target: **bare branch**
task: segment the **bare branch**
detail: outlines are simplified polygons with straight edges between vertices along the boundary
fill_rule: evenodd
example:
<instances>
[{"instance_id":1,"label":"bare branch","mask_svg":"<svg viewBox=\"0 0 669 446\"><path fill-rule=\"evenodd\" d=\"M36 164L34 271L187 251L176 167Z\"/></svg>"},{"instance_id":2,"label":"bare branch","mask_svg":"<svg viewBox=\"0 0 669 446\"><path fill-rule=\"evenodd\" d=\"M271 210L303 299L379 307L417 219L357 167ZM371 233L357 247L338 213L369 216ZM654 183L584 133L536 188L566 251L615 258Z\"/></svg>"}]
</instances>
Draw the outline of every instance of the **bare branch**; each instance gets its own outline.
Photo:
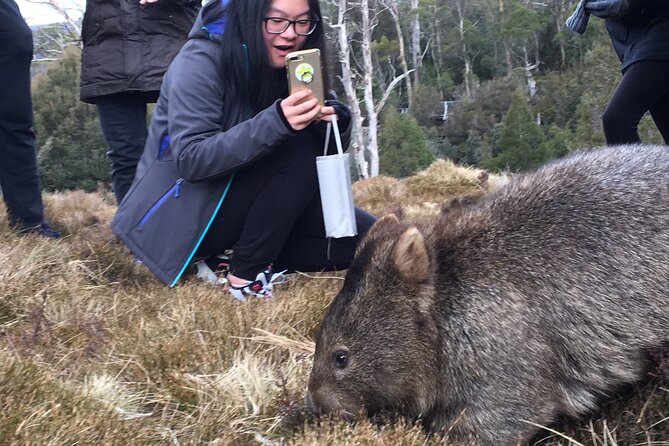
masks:
<instances>
[{"instance_id":1,"label":"bare branch","mask_svg":"<svg viewBox=\"0 0 669 446\"><path fill-rule=\"evenodd\" d=\"M81 28L80 21L74 18L70 12L74 8L66 8L60 1L54 0L25 0L26 2L38 5L42 5L47 6L52 9L62 17L67 24L73 31L76 36L76 39L80 39L81 33ZM84 11L78 10L80 13Z\"/></svg>"},{"instance_id":2,"label":"bare branch","mask_svg":"<svg viewBox=\"0 0 669 446\"><path fill-rule=\"evenodd\" d=\"M397 77L389 84L384 93L381 99L377 104L374 110L376 114L380 113L384 106L390 94L397 84L399 84L404 78L408 76L416 70L412 69L408 71Z\"/></svg>"}]
</instances>

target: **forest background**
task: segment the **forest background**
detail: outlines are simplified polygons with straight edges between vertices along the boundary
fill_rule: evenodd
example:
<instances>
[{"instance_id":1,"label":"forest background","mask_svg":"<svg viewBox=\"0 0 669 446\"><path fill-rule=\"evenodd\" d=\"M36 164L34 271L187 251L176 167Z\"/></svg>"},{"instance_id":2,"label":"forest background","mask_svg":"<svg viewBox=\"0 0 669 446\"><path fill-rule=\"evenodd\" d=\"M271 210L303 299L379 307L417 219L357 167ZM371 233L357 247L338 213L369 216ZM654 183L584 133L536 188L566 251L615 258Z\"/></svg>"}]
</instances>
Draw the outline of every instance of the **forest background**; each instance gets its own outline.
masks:
<instances>
[{"instance_id":1,"label":"forest background","mask_svg":"<svg viewBox=\"0 0 669 446\"><path fill-rule=\"evenodd\" d=\"M333 86L353 111L354 136L351 148L354 180L383 174L399 178L410 176L439 158L447 158L460 165L474 166L493 171L518 171L531 168L580 148L604 144L600 115L620 78L619 64L601 19L593 18L583 36L566 29L563 23L578 2L571 0L547 0L543 2L524 0L322 0L323 19L329 44L328 58ZM65 17L63 23L34 28L35 50L33 97L40 166L46 191L78 189L90 191L109 184L109 163L94 107L79 101L80 23ZM660 144L661 140L648 115L639 126L643 142Z\"/></svg>"}]
</instances>

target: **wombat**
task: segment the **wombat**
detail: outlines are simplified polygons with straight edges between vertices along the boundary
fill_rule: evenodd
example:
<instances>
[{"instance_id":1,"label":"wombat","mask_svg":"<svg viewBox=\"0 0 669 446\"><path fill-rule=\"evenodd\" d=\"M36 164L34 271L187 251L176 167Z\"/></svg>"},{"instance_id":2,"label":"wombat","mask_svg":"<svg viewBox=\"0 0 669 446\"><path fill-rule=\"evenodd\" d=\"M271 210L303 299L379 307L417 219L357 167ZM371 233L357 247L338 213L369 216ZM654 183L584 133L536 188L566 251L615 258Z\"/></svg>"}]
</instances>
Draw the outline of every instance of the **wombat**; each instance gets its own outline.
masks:
<instances>
[{"instance_id":1,"label":"wombat","mask_svg":"<svg viewBox=\"0 0 669 446\"><path fill-rule=\"evenodd\" d=\"M579 416L597 407L598 402L624 384L643 378L648 362L648 351L669 341L669 148L656 146L620 146L579 153L546 165L534 172L515 176L509 184L479 200L450 208L443 216L409 224L388 216L379 220L362 241L346 275L342 289L330 305L317 332L314 362L308 385L307 405L316 415L335 412L351 418L364 408L368 414L393 413L419 419L430 431L446 433L451 441L493 445L508 445L527 442L543 426L549 425L558 415Z\"/></svg>"}]
</instances>

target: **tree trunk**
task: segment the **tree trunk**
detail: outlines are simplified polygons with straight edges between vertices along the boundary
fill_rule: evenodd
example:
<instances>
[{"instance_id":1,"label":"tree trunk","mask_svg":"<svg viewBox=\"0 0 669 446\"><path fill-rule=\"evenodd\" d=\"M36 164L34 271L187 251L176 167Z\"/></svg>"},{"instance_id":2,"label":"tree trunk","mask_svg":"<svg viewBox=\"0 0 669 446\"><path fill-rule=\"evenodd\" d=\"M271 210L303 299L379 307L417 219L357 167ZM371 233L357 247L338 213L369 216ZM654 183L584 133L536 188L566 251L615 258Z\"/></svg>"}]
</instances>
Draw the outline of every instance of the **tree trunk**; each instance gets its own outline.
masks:
<instances>
[{"instance_id":1,"label":"tree trunk","mask_svg":"<svg viewBox=\"0 0 669 446\"><path fill-rule=\"evenodd\" d=\"M411 36L412 54L414 70L414 83L417 88L420 84L420 75L422 64L422 58L420 40L420 25L418 11L418 0L411 0L412 21L411 32Z\"/></svg>"},{"instance_id":2,"label":"tree trunk","mask_svg":"<svg viewBox=\"0 0 669 446\"><path fill-rule=\"evenodd\" d=\"M397 36L399 49L399 58L403 73L409 72L409 68L407 62L404 41L401 25L398 4L397 0L390 3L384 3L391 15L393 19ZM407 90L408 105L411 110L413 96L411 78L407 75L405 82Z\"/></svg>"},{"instance_id":3,"label":"tree trunk","mask_svg":"<svg viewBox=\"0 0 669 446\"><path fill-rule=\"evenodd\" d=\"M560 65L563 70L566 65L566 56L565 41L563 33L564 27L564 23L565 19L563 18L565 10L564 4L564 0L558 0L558 9L555 15L555 19L558 42L560 54Z\"/></svg>"},{"instance_id":4,"label":"tree trunk","mask_svg":"<svg viewBox=\"0 0 669 446\"><path fill-rule=\"evenodd\" d=\"M379 151L377 138L378 126L378 118L375 111L373 93L373 67L371 50L372 34L369 6L369 0L361 0L362 24L362 36L361 47L364 73L363 78L364 101L368 124L367 143L367 149L369 153L370 169L370 177L378 176L379 172Z\"/></svg>"},{"instance_id":5,"label":"tree trunk","mask_svg":"<svg viewBox=\"0 0 669 446\"><path fill-rule=\"evenodd\" d=\"M435 43L431 47L432 60L435 68L437 81L439 86L440 96L442 100L444 96L442 88L441 65L443 58L442 42L441 29L437 15L437 11L438 9L436 3L432 3L432 13L431 30L433 37L434 35Z\"/></svg>"},{"instance_id":6,"label":"tree trunk","mask_svg":"<svg viewBox=\"0 0 669 446\"><path fill-rule=\"evenodd\" d=\"M464 70L465 93L467 98L471 98L471 93L472 87L471 83L472 77L472 66L465 38L464 21L465 23L464 9L461 0L456 2L458 17L458 24L459 36L461 40L461 46L462 56L465 65Z\"/></svg>"},{"instance_id":7,"label":"tree trunk","mask_svg":"<svg viewBox=\"0 0 669 446\"><path fill-rule=\"evenodd\" d=\"M499 33L502 35L502 42L504 50L506 69L507 67L507 76L511 76L513 73L513 65L511 47L508 41L508 37L504 37L503 33ZM504 24L505 11L504 0L499 0L498 4L500 16L500 28L503 28Z\"/></svg>"},{"instance_id":8,"label":"tree trunk","mask_svg":"<svg viewBox=\"0 0 669 446\"><path fill-rule=\"evenodd\" d=\"M369 166L365 156L365 148L363 128L363 119L360 107L357 99L356 88L353 81L354 78L350 60L351 56L346 25L346 20L347 0L338 0L338 23L331 26L337 31L338 54L342 72L342 81L352 115L351 124L353 126L351 146L352 146L357 173L359 178L369 178Z\"/></svg>"}]
</instances>

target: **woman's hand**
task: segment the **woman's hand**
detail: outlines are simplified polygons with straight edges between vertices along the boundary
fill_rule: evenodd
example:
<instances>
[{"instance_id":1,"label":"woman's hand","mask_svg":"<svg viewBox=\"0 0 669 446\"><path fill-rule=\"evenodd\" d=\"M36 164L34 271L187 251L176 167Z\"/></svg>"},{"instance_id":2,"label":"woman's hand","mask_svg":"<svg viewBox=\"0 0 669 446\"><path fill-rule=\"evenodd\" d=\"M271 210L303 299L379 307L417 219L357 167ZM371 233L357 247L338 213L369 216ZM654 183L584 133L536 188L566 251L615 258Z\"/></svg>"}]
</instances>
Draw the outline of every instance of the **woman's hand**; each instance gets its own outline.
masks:
<instances>
[{"instance_id":1,"label":"woman's hand","mask_svg":"<svg viewBox=\"0 0 669 446\"><path fill-rule=\"evenodd\" d=\"M293 130L298 131L303 129L315 121L330 120L335 113L334 107L328 106L320 106L317 100L310 90L302 90L294 93L281 101L280 104L284 116Z\"/></svg>"}]
</instances>

